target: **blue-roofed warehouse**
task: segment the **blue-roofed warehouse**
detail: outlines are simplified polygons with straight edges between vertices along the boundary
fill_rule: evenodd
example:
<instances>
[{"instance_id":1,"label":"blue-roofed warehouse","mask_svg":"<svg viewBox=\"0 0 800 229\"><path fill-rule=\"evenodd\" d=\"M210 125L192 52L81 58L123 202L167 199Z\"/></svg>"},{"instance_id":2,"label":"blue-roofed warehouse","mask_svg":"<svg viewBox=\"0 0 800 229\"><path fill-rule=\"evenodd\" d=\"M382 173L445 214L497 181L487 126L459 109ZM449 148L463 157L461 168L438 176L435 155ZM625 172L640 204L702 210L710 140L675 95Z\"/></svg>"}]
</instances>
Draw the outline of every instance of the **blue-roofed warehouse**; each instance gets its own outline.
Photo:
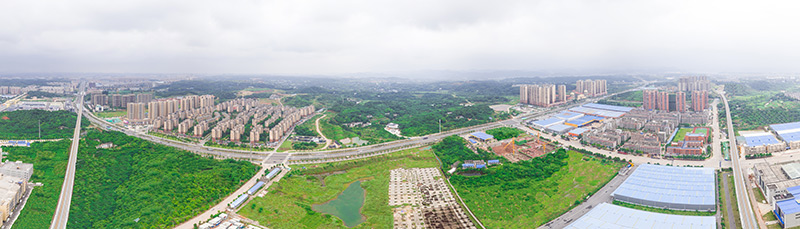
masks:
<instances>
[{"instance_id":1,"label":"blue-roofed warehouse","mask_svg":"<svg viewBox=\"0 0 800 229\"><path fill-rule=\"evenodd\" d=\"M604 119L603 117L588 115L586 115L582 117L574 120L568 121L564 124L575 127L583 127L588 125L594 122L599 122L603 120Z\"/></svg>"},{"instance_id":2,"label":"blue-roofed warehouse","mask_svg":"<svg viewBox=\"0 0 800 229\"><path fill-rule=\"evenodd\" d=\"M231 209L235 209L242 205L249 197L249 195L245 193L240 196L228 205Z\"/></svg>"},{"instance_id":3,"label":"blue-roofed warehouse","mask_svg":"<svg viewBox=\"0 0 800 229\"><path fill-rule=\"evenodd\" d=\"M254 194L266 184L265 182L261 181L259 181L247 191L247 194L252 195Z\"/></svg>"},{"instance_id":4,"label":"blue-roofed warehouse","mask_svg":"<svg viewBox=\"0 0 800 229\"><path fill-rule=\"evenodd\" d=\"M280 173L281 169L280 167L275 167L277 168L274 168L267 174L266 179L269 180L270 180L276 176Z\"/></svg>"},{"instance_id":5,"label":"blue-roofed warehouse","mask_svg":"<svg viewBox=\"0 0 800 229\"><path fill-rule=\"evenodd\" d=\"M749 155L763 153L770 153L782 151L786 149L786 144L783 143L777 140L773 134L766 132L760 132L758 133L745 133L739 136L745 140L741 142L744 149L745 154Z\"/></svg>"},{"instance_id":6,"label":"blue-roofed warehouse","mask_svg":"<svg viewBox=\"0 0 800 229\"><path fill-rule=\"evenodd\" d=\"M640 205L658 208L665 208L677 210L700 211L716 211L716 196L715 171L711 168L699 168L664 166L645 164L641 164L635 170L611 195L614 200Z\"/></svg>"},{"instance_id":7,"label":"blue-roofed warehouse","mask_svg":"<svg viewBox=\"0 0 800 229\"><path fill-rule=\"evenodd\" d=\"M792 122L794 123L789 123L770 125L770 127L778 136L781 140L787 143L788 147L792 149L796 149L800 148L800 122Z\"/></svg>"},{"instance_id":8,"label":"blue-roofed warehouse","mask_svg":"<svg viewBox=\"0 0 800 229\"><path fill-rule=\"evenodd\" d=\"M573 129L575 127L571 126L562 124L556 124L558 125L554 125L547 128L545 129L548 131L559 134L564 134Z\"/></svg>"},{"instance_id":9,"label":"blue-roofed warehouse","mask_svg":"<svg viewBox=\"0 0 800 229\"><path fill-rule=\"evenodd\" d=\"M470 138L483 142L489 141L495 138L491 135L481 131L477 131L479 132L474 132L470 134L469 138Z\"/></svg>"},{"instance_id":10,"label":"blue-roofed warehouse","mask_svg":"<svg viewBox=\"0 0 800 229\"><path fill-rule=\"evenodd\" d=\"M538 128L543 129L544 129L551 126L564 123L564 121L563 119L555 118L547 118L549 119L539 120L531 122L532 125Z\"/></svg>"},{"instance_id":11,"label":"blue-roofed warehouse","mask_svg":"<svg viewBox=\"0 0 800 229\"><path fill-rule=\"evenodd\" d=\"M584 114L573 112L565 111L563 111L553 117L567 121L576 119L582 117Z\"/></svg>"},{"instance_id":12,"label":"blue-roofed warehouse","mask_svg":"<svg viewBox=\"0 0 800 229\"><path fill-rule=\"evenodd\" d=\"M800 203L797 201L800 201L800 186L796 186L792 187L786 188L786 191L792 195L785 195L786 198L775 203L774 213L777 218L782 225L786 228L792 228L800 225Z\"/></svg>"},{"instance_id":13,"label":"blue-roofed warehouse","mask_svg":"<svg viewBox=\"0 0 800 229\"><path fill-rule=\"evenodd\" d=\"M628 113L626 112L629 112L634 109L632 107L628 107L611 105L593 103L589 103L582 106L586 107L613 111Z\"/></svg>"},{"instance_id":14,"label":"blue-roofed warehouse","mask_svg":"<svg viewBox=\"0 0 800 229\"><path fill-rule=\"evenodd\" d=\"M588 129L582 128L576 128L568 132L568 135L573 136L579 136L587 131L588 131Z\"/></svg>"}]
</instances>

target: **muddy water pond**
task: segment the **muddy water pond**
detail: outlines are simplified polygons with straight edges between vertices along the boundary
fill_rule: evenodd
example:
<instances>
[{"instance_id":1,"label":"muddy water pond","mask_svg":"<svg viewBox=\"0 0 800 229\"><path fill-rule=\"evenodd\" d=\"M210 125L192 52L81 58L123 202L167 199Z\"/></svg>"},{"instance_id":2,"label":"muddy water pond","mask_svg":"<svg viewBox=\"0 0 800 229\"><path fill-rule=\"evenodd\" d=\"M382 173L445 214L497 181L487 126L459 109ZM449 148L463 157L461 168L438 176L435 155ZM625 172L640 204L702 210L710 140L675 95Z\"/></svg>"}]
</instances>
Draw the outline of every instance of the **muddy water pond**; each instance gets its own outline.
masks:
<instances>
[{"instance_id":1,"label":"muddy water pond","mask_svg":"<svg viewBox=\"0 0 800 229\"><path fill-rule=\"evenodd\" d=\"M365 219L361 213L361 208L363 207L365 200L365 191L361 186L361 181L357 181L352 183L339 195L334 199L326 203L312 206L312 209L318 212L325 213L336 216L342 220L347 227L353 227L363 222Z\"/></svg>"}]
</instances>

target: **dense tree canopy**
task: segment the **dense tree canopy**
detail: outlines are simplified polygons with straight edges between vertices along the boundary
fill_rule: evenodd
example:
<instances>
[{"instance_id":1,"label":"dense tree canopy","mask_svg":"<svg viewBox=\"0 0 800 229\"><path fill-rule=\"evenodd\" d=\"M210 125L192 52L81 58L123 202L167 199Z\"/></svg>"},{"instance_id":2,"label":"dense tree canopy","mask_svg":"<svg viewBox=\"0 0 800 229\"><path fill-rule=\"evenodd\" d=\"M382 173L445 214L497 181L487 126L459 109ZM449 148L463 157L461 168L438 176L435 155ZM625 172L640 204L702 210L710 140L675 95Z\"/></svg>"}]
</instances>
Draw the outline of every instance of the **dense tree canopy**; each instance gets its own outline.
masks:
<instances>
[{"instance_id":1,"label":"dense tree canopy","mask_svg":"<svg viewBox=\"0 0 800 229\"><path fill-rule=\"evenodd\" d=\"M517 137L521 134L525 132L516 128L508 127L501 127L499 128L491 129L486 131L487 134L493 135L494 138L498 140L510 139L511 138Z\"/></svg>"},{"instance_id":2,"label":"dense tree canopy","mask_svg":"<svg viewBox=\"0 0 800 229\"><path fill-rule=\"evenodd\" d=\"M41 139L50 139L67 138L72 137L76 121L77 114L67 111L22 110L8 112L0 112L0 139L17 139L21 140L28 139L39 139L39 123L41 123ZM89 125L89 121L84 118L81 124L84 128Z\"/></svg>"}]
</instances>

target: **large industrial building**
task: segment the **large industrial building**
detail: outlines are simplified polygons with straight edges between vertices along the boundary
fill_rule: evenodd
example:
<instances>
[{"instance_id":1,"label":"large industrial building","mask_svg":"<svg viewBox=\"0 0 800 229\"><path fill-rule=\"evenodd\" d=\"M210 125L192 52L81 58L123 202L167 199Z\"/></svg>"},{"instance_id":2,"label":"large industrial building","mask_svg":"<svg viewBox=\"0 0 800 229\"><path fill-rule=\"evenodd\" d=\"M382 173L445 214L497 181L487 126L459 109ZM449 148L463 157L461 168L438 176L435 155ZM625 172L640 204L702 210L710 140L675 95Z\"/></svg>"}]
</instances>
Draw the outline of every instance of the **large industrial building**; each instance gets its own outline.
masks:
<instances>
[{"instance_id":1,"label":"large industrial building","mask_svg":"<svg viewBox=\"0 0 800 229\"><path fill-rule=\"evenodd\" d=\"M786 149L786 145L775 138L775 136L768 132L751 132L747 133L741 133L737 140L741 143L743 153L744 152L748 155L770 153L782 151Z\"/></svg>"},{"instance_id":2,"label":"large industrial building","mask_svg":"<svg viewBox=\"0 0 800 229\"><path fill-rule=\"evenodd\" d=\"M776 217L784 228L794 228L800 225L800 186L795 186L785 189L788 193L784 199L777 201L774 205L774 213Z\"/></svg>"},{"instance_id":3,"label":"large industrial building","mask_svg":"<svg viewBox=\"0 0 800 229\"><path fill-rule=\"evenodd\" d=\"M768 203L774 206L775 202L785 199L789 196L791 196L787 189L791 187L800 186L800 161L792 161L775 164L761 163L753 165L753 173L755 177L755 181L757 185L761 190Z\"/></svg>"},{"instance_id":4,"label":"large industrial building","mask_svg":"<svg viewBox=\"0 0 800 229\"><path fill-rule=\"evenodd\" d=\"M590 211L567 226L566 229L610 229L657 228L673 228L692 229L696 228L711 229L716 228L717 224L716 217L712 216L697 216L675 215L644 211L615 205L606 203L601 203Z\"/></svg>"},{"instance_id":5,"label":"large industrial building","mask_svg":"<svg viewBox=\"0 0 800 229\"><path fill-rule=\"evenodd\" d=\"M778 124L770 125L770 129L783 141L787 144L788 147L792 149L796 149L800 148L800 122L795 122L791 123Z\"/></svg>"},{"instance_id":6,"label":"large industrial building","mask_svg":"<svg viewBox=\"0 0 800 229\"><path fill-rule=\"evenodd\" d=\"M664 208L677 210L696 211L716 211L716 196L715 171L711 168L698 168L663 166L657 165L641 164L611 195L614 200L640 205L658 208Z\"/></svg>"}]
</instances>

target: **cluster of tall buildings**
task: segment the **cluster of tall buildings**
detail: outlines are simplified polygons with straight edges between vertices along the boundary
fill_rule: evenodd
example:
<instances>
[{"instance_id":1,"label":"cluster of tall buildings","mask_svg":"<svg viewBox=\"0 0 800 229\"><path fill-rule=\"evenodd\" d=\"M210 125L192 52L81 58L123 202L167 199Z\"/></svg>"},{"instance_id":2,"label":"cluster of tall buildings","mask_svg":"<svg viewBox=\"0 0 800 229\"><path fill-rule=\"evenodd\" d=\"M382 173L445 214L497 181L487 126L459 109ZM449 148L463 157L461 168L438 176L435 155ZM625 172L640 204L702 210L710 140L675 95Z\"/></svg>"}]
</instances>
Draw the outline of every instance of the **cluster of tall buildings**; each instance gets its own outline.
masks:
<instances>
[{"instance_id":1,"label":"cluster of tall buildings","mask_svg":"<svg viewBox=\"0 0 800 229\"><path fill-rule=\"evenodd\" d=\"M651 90L643 90L643 109L648 110L676 111L681 112L685 112L687 107L686 102L686 92L680 91L673 93L651 89ZM691 105L692 111L702 111L708 107L708 96L707 91L691 91Z\"/></svg>"},{"instance_id":2,"label":"cluster of tall buildings","mask_svg":"<svg viewBox=\"0 0 800 229\"><path fill-rule=\"evenodd\" d=\"M566 89L566 85L558 85L547 84L543 85L520 85L520 103L533 105L537 106L548 107L550 106L564 103L567 99Z\"/></svg>"},{"instance_id":3,"label":"cluster of tall buildings","mask_svg":"<svg viewBox=\"0 0 800 229\"><path fill-rule=\"evenodd\" d=\"M709 90L710 83L707 76L692 76L690 77L680 77L678 84L678 90L681 91L691 92L692 91L705 91Z\"/></svg>"},{"instance_id":4,"label":"cluster of tall buildings","mask_svg":"<svg viewBox=\"0 0 800 229\"><path fill-rule=\"evenodd\" d=\"M574 99L568 96L566 85L543 84L539 85L527 85L520 85L520 103L544 107L548 107L565 103L569 99ZM606 80L578 80L576 83L575 93L583 95L585 97L594 97L607 94L607 85Z\"/></svg>"},{"instance_id":5,"label":"cluster of tall buildings","mask_svg":"<svg viewBox=\"0 0 800 229\"><path fill-rule=\"evenodd\" d=\"M582 94L587 97L593 97L605 95L607 94L607 84L606 80L578 80L576 83L576 87L575 91L579 94Z\"/></svg>"},{"instance_id":6,"label":"cluster of tall buildings","mask_svg":"<svg viewBox=\"0 0 800 229\"><path fill-rule=\"evenodd\" d=\"M28 188L28 182L33 172L33 164L23 163L19 161L15 162L10 161L0 165L0 221L6 222L13 213L15 209L24 197L24 195ZM0 153L2 153L1 148Z\"/></svg>"},{"instance_id":7,"label":"cluster of tall buildings","mask_svg":"<svg viewBox=\"0 0 800 229\"><path fill-rule=\"evenodd\" d=\"M0 86L0 95L17 95L22 93L22 89L21 87L17 87L11 86L12 87L6 86Z\"/></svg>"},{"instance_id":8,"label":"cluster of tall buildings","mask_svg":"<svg viewBox=\"0 0 800 229\"><path fill-rule=\"evenodd\" d=\"M148 94L144 93L140 94L128 94L124 95L118 94L107 95L98 93L91 95L91 103L95 105L108 106L116 108L127 108L129 103L147 103L153 100L154 98L153 94Z\"/></svg>"}]
</instances>

